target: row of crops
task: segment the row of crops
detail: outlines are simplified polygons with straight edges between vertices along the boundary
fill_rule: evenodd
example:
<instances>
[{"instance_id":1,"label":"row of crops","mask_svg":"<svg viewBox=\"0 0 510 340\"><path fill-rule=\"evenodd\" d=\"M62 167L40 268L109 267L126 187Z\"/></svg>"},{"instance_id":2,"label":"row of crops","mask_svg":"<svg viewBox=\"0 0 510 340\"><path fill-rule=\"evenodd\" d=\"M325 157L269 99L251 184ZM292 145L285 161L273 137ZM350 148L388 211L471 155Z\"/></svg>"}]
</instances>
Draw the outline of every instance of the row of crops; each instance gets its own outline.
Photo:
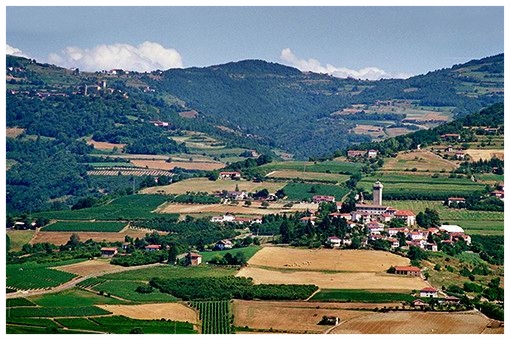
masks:
<instances>
[{"instance_id":1,"label":"row of crops","mask_svg":"<svg viewBox=\"0 0 510 340\"><path fill-rule=\"evenodd\" d=\"M194 308L198 309L199 313L199 317L202 322L202 334L233 334L232 322L233 317L230 308L230 302L226 299L221 301L194 301L189 304Z\"/></svg>"},{"instance_id":2,"label":"row of crops","mask_svg":"<svg viewBox=\"0 0 510 340\"><path fill-rule=\"evenodd\" d=\"M6 272L7 276L6 285L8 287L14 287L18 289L40 289L58 286L72 279L77 275L70 273L48 268L51 265L56 265L46 263L42 264L32 263L25 263L23 264L6 265Z\"/></svg>"}]
</instances>

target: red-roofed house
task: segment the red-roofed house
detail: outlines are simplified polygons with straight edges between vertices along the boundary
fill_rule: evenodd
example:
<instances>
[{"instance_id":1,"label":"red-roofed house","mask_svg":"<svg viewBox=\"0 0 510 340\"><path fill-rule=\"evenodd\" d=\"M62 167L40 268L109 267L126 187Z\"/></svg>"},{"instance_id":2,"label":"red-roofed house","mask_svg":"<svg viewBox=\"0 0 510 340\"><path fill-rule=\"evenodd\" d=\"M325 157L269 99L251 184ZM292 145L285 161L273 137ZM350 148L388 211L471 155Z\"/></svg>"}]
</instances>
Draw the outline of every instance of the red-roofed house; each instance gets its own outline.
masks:
<instances>
[{"instance_id":1,"label":"red-roofed house","mask_svg":"<svg viewBox=\"0 0 510 340\"><path fill-rule=\"evenodd\" d=\"M420 297L429 297L429 298L438 296L438 290L432 287L425 287L420 290Z\"/></svg>"},{"instance_id":2,"label":"red-roofed house","mask_svg":"<svg viewBox=\"0 0 510 340\"><path fill-rule=\"evenodd\" d=\"M118 249L115 247L103 247L99 250L101 251L101 256L104 257L112 257L118 253Z\"/></svg>"},{"instance_id":3,"label":"red-roofed house","mask_svg":"<svg viewBox=\"0 0 510 340\"><path fill-rule=\"evenodd\" d=\"M395 266L395 274L402 275L417 276L421 276L421 272L420 268L413 266Z\"/></svg>"},{"instance_id":4,"label":"red-roofed house","mask_svg":"<svg viewBox=\"0 0 510 340\"><path fill-rule=\"evenodd\" d=\"M215 245L215 248L220 250L227 249L232 249L233 245L233 244L230 240L226 239L218 241Z\"/></svg>"},{"instance_id":5,"label":"red-roofed house","mask_svg":"<svg viewBox=\"0 0 510 340\"><path fill-rule=\"evenodd\" d=\"M340 247L341 245L341 239L335 236L329 236L326 242L329 246L334 248L335 247Z\"/></svg>"},{"instance_id":6,"label":"red-roofed house","mask_svg":"<svg viewBox=\"0 0 510 340\"><path fill-rule=\"evenodd\" d=\"M409 232L409 229L404 227L405 228L388 228L388 234L390 237L398 234L398 232L401 232L405 234L406 236Z\"/></svg>"},{"instance_id":7,"label":"red-roofed house","mask_svg":"<svg viewBox=\"0 0 510 340\"><path fill-rule=\"evenodd\" d=\"M411 226L415 225L416 221L416 216L413 211L407 210L399 210L395 212L395 218L403 219L407 226Z\"/></svg>"},{"instance_id":8,"label":"red-roofed house","mask_svg":"<svg viewBox=\"0 0 510 340\"><path fill-rule=\"evenodd\" d=\"M460 135L458 134L453 134L449 133L451 134L444 134L440 136L443 140L452 140L456 139L458 140L460 139Z\"/></svg>"},{"instance_id":9,"label":"red-roofed house","mask_svg":"<svg viewBox=\"0 0 510 340\"><path fill-rule=\"evenodd\" d=\"M194 266L198 265L202 263L202 257L200 254L194 253L189 252L186 256L186 264L190 266Z\"/></svg>"},{"instance_id":10,"label":"red-roofed house","mask_svg":"<svg viewBox=\"0 0 510 340\"><path fill-rule=\"evenodd\" d=\"M447 202L449 207L450 206L453 204L460 205L465 205L466 203L466 202L465 198L457 197L449 197Z\"/></svg>"},{"instance_id":11,"label":"red-roofed house","mask_svg":"<svg viewBox=\"0 0 510 340\"><path fill-rule=\"evenodd\" d=\"M318 195L314 195L312 198L313 203L331 202L335 202L335 197L333 196Z\"/></svg>"},{"instance_id":12,"label":"red-roofed house","mask_svg":"<svg viewBox=\"0 0 510 340\"><path fill-rule=\"evenodd\" d=\"M364 155L368 152L364 150L348 150L347 153L347 157L359 157L366 156Z\"/></svg>"},{"instance_id":13,"label":"red-roofed house","mask_svg":"<svg viewBox=\"0 0 510 340\"><path fill-rule=\"evenodd\" d=\"M220 172L219 174L219 178L222 179L230 179L237 180L241 179L241 173L239 172Z\"/></svg>"},{"instance_id":14,"label":"red-roofed house","mask_svg":"<svg viewBox=\"0 0 510 340\"><path fill-rule=\"evenodd\" d=\"M300 222L304 224L306 224L310 222L312 225L316 225L315 224L316 217L314 216L306 216L301 218L300 217Z\"/></svg>"},{"instance_id":15,"label":"red-roofed house","mask_svg":"<svg viewBox=\"0 0 510 340\"><path fill-rule=\"evenodd\" d=\"M391 244L391 248L397 248L401 245L400 244L399 240L395 238L390 237L385 240L389 241Z\"/></svg>"},{"instance_id":16,"label":"red-roofed house","mask_svg":"<svg viewBox=\"0 0 510 340\"><path fill-rule=\"evenodd\" d=\"M147 245L146 247L145 245L145 250L148 251L154 251L159 250L161 249L161 245Z\"/></svg>"},{"instance_id":17,"label":"red-roofed house","mask_svg":"<svg viewBox=\"0 0 510 340\"><path fill-rule=\"evenodd\" d=\"M495 190L491 192L490 195L496 197L500 198L502 201L504 198L504 191L499 190Z\"/></svg>"},{"instance_id":18,"label":"red-roofed house","mask_svg":"<svg viewBox=\"0 0 510 340\"><path fill-rule=\"evenodd\" d=\"M461 151L457 151L455 154L455 158L461 160L459 159L464 159L465 157L465 153Z\"/></svg>"}]
</instances>

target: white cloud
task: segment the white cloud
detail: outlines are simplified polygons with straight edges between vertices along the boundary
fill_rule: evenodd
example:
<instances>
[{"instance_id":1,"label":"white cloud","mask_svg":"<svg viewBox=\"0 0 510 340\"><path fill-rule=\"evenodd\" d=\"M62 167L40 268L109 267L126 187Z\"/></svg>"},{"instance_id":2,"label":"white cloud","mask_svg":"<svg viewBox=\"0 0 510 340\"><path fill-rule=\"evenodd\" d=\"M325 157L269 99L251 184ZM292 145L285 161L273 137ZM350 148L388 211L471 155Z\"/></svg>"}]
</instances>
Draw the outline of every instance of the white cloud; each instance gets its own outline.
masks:
<instances>
[{"instance_id":1,"label":"white cloud","mask_svg":"<svg viewBox=\"0 0 510 340\"><path fill-rule=\"evenodd\" d=\"M358 70L354 70L343 67L338 67L328 64L324 66L316 59L311 58L307 60L298 58L292 51L290 48L286 48L281 51L280 59L294 67L295 67L302 71L311 71L311 72L328 74L335 77L342 78L346 78L350 77L358 79L378 80L384 78L407 78L411 76L410 74L398 73L400 74L390 74L376 67L368 67Z\"/></svg>"},{"instance_id":2,"label":"white cloud","mask_svg":"<svg viewBox=\"0 0 510 340\"><path fill-rule=\"evenodd\" d=\"M182 57L177 50L170 48L166 48L159 44L154 42L145 41L137 46L126 44L100 45L90 49L82 49L78 47L68 47L59 53L53 53L48 56L51 63L70 68L77 68L87 71L94 71L115 69L120 68L120 69L144 72L158 69L165 70L171 68L183 68Z\"/></svg>"},{"instance_id":3,"label":"white cloud","mask_svg":"<svg viewBox=\"0 0 510 340\"><path fill-rule=\"evenodd\" d=\"M29 56L23 53L20 49L13 47L8 44L6 44L6 54L9 55L17 56L21 57L30 58Z\"/></svg>"}]
</instances>

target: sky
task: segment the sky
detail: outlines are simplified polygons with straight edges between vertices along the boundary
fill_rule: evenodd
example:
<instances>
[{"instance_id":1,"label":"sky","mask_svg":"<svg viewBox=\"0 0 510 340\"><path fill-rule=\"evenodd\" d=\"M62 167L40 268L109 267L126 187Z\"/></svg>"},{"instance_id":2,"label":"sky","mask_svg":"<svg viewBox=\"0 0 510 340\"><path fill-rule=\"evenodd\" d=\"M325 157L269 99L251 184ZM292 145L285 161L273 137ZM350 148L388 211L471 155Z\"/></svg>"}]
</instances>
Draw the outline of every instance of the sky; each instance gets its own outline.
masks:
<instances>
[{"instance_id":1,"label":"sky","mask_svg":"<svg viewBox=\"0 0 510 340\"><path fill-rule=\"evenodd\" d=\"M344 78L348 76L361 79L404 78L504 52L504 10L503 6L481 7L342 7L338 6L316 7L305 6L291 7L205 7L18 7L6 6L6 54L21 55L66 67L89 71L118 68L141 71L188 67L201 67L248 59L260 59L292 66L304 71L325 73Z\"/></svg>"}]
</instances>

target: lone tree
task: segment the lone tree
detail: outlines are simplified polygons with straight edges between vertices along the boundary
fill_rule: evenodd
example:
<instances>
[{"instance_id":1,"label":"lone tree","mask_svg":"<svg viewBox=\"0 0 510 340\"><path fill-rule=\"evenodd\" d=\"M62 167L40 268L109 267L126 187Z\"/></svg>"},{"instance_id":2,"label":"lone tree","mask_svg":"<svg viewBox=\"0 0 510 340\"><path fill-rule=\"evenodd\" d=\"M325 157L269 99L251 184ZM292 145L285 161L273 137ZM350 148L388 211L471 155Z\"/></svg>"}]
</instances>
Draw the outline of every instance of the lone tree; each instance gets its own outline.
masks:
<instances>
[{"instance_id":1,"label":"lone tree","mask_svg":"<svg viewBox=\"0 0 510 340\"><path fill-rule=\"evenodd\" d=\"M171 264L175 264L177 260L178 251L177 246L173 243L172 243L169 248L168 255L168 263Z\"/></svg>"}]
</instances>

